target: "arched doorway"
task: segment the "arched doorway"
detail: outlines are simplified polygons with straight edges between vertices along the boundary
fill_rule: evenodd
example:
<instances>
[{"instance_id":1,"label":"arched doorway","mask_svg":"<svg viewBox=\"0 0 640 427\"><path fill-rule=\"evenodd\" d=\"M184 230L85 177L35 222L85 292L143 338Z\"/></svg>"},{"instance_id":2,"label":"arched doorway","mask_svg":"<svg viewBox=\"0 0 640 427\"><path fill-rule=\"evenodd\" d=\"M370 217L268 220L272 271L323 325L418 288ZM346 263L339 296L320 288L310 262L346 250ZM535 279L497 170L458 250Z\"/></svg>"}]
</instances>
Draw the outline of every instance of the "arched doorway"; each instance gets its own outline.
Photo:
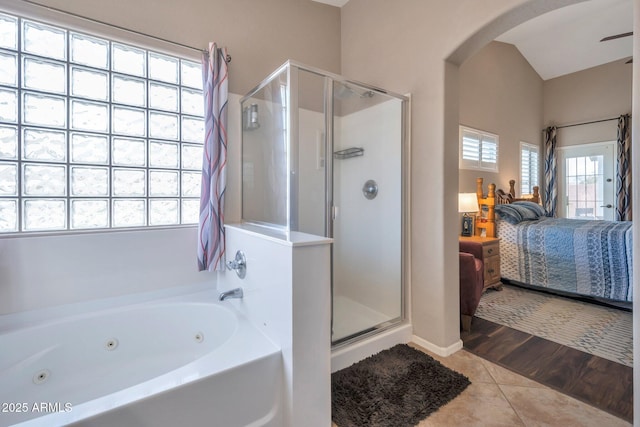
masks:
<instances>
[{"instance_id":1,"label":"arched doorway","mask_svg":"<svg viewBox=\"0 0 640 427\"><path fill-rule=\"evenodd\" d=\"M445 110L450 114L445 118L444 131L444 138L445 144L453 144L457 147L459 116L456 114L459 110L458 90L459 84L459 66L484 46L506 31L524 22L550 11L581 2L582 0L570 0L557 2L532 0L517 7L488 23L473 35L466 40L446 59L445 76ZM634 385L634 408L635 424L640 424L640 343L637 337L634 341ZM640 292L638 277L640 277L640 243L640 232L636 226L634 232L634 292L637 296ZM634 56L640 55L640 48L637 35L640 27L640 0L634 0L634 27L635 31ZM634 299L634 336L638 337L638 326L640 322L640 305ZM632 145L636 145L637 138L635 133L640 132L640 120L634 113L632 120ZM634 81L633 96L634 110L640 103L640 89ZM632 165L636 170L640 170L640 154L634 150ZM635 191L633 202L633 210L640 209L640 192ZM633 70L634 79L640 72L637 60ZM457 148L450 152L455 152L457 157L458 152Z\"/></svg>"}]
</instances>

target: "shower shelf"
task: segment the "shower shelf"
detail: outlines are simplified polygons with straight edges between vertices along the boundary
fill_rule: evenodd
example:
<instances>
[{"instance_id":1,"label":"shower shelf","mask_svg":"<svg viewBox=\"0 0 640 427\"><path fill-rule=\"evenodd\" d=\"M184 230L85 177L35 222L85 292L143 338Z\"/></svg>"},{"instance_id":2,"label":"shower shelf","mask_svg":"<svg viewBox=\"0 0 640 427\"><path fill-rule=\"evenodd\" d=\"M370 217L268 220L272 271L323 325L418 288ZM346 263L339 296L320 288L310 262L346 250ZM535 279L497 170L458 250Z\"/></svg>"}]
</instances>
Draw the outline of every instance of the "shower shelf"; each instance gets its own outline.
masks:
<instances>
[{"instance_id":1,"label":"shower shelf","mask_svg":"<svg viewBox=\"0 0 640 427\"><path fill-rule=\"evenodd\" d=\"M359 156L363 156L364 152L363 148L354 147L346 149L337 151L334 152L334 158L337 159L345 159Z\"/></svg>"}]
</instances>

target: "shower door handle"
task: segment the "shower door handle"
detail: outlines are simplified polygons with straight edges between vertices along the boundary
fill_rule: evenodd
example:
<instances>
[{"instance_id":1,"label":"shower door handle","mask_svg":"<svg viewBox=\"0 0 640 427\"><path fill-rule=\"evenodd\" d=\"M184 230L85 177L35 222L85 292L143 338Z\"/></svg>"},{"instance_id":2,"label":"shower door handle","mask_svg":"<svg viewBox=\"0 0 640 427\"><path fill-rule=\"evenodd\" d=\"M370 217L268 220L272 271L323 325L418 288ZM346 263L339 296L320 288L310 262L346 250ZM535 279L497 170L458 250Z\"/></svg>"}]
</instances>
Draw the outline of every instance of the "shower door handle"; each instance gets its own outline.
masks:
<instances>
[{"instance_id":1,"label":"shower door handle","mask_svg":"<svg viewBox=\"0 0 640 427\"><path fill-rule=\"evenodd\" d=\"M334 220L335 221L338 215L338 207L336 206L332 206L331 210L331 214L332 220Z\"/></svg>"}]
</instances>

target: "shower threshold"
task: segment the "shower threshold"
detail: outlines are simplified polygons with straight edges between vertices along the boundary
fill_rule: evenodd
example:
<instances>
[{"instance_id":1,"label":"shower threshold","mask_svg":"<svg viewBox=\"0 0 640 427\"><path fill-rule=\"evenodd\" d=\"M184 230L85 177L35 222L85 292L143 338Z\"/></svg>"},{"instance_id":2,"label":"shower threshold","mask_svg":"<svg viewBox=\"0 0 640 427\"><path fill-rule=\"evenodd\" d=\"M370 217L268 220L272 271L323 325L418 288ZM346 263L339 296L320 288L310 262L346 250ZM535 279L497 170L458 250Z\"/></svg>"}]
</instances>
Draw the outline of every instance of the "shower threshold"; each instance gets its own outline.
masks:
<instances>
[{"instance_id":1,"label":"shower threshold","mask_svg":"<svg viewBox=\"0 0 640 427\"><path fill-rule=\"evenodd\" d=\"M351 340L356 337L370 333L376 330L386 328L391 325L397 323L398 317L394 317L384 314L369 307L350 298L336 295L333 301L333 319L332 344L336 345Z\"/></svg>"}]
</instances>

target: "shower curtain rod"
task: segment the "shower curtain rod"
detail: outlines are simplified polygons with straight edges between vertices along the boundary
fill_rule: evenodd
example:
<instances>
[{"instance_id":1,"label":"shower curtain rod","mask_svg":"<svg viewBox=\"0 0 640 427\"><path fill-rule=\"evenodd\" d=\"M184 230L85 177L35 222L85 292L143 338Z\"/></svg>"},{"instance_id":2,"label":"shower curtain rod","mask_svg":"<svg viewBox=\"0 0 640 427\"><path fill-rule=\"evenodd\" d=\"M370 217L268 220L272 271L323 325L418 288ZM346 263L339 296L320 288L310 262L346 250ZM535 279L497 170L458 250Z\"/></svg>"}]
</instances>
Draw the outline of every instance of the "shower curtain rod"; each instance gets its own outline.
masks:
<instances>
[{"instance_id":1,"label":"shower curtain rod","mask_svg":"<svg viewBox=\"0 0 640 427\"><path fill-rule=\"evenodd\" d=\"M141 36L147 37L152 39L184 48L201 52L202 53L208 53L207 49L198 48L152 35L141 32L95 19L49 6L43 5L30 0L20 0L24 3L49 10L54 12L63 14L94 23L110 27ZM225 59L227 63L231 63L231 56L227 54Z\"/></svg>"},{"instance_id":2,"label":"shower curtain rod","mask_svg":"<svg viewBox=\"0 0 640 427\"><path fill-rule=\"evenodd\" d=\"M620 117L616 117L612 118L604 119L580 123L570 124L568 125L556 126L557 129L566 128L571 127L597 123L609 121L618 120L619 118ZM629 116L631 117L630 113Z\"/></svg>"}]
</instances>

